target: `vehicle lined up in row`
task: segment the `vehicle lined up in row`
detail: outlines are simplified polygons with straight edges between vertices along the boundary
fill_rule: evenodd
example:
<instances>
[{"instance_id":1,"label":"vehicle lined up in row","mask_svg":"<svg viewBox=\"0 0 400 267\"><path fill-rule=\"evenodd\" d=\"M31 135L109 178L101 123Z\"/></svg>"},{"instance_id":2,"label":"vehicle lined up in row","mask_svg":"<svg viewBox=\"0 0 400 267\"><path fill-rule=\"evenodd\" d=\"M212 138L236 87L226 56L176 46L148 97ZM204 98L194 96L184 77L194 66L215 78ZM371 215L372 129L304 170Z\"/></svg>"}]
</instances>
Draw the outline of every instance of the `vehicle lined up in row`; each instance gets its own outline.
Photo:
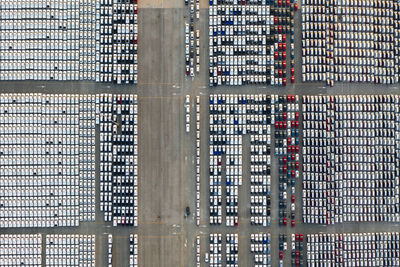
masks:
<instances>
[{"instance_id":1,"label":"vehicle lined up in row","mask_svg":"<svg viewBox=\"0 0 400 267\"><path fill-rule=\"evenodd\" d=\"M108 234L107 239L108 251L107 249L108 253L108 267L112 267L112 255L113 241L112 234Z\"/></svg>"},{"instance_id":2,"label":"vehicle lined up in row","mask_svg":"<svg viewBox=\"0 0 400 267\"><path fill-rule=\"evenodd\" d=\"M303 234L292 234L291 237L291 266L293 267L298 266L303 267L304 265L303 254L304 246L303 241L304 239Z\"/></svg>"},{"instance_id":3,"label":"vehicle lined up in row","mask_svg":"<svg viewBox=\"0 0 400 267\"><path fill-rule=\"evenodd\" d=\"M307 262L308 266L315 267L323 265L328 266L400 266L400 237L399 232L382 232L380 233L342 233L330 234L324 233L307 235Z\"/></svg>"},{"instance_id":4,"label":"vehicle lined up in row","mask_svg":"<svg viewBox=\"0 0 400 267\"><path fill-rule=\"evenodd\" d=\"M201 160L200 151L200 96L196 96L196 225L199 226L200 224L200 213L201 215L200 206L200 177L200 171L201 167L200 164Z\"/></svg>"},{"instance_id":5,"label":"vehicle lined up in row","mask_svg":"<svg viewBox=\"0 0 400 267\"><path fill-rule=\"evenodd\" d=\"M210 233L209 238L209 255L207 252L205 255L205 261L207 264L208 262L210 267L221 267L222 265L222 234L218 233Z\"/></svg>"},{"instance_id":6,"label":"vehicle lined up in row","mask_svg":"<svg viewBox=\"0 0 400 267\"><path fill-rule=\"evenodd\" d=\"M100 210L105 212L105 221L112 221L114 226L121 225L137 226L138 222L138 125L138 101L136 95L120 95L102 94L99 98L100 149Z\"/></svg>"},{"instance_id":7,"label":"vehicle lined up in row","mask_svg":"<svg viewBox=\"0 0 400 267\"><path fill-rule=\"evenodd\" d=\"M195 27L196 26L195 21L199 21L200 15L200 0L185 0L185 5L190 6L189 23L185 22L185 57L186 75L189 76L194 77L196 73L200 73L200 35L199 26Z\"/></svg>"},{"instance_id":8,"label":"vehicle lined up in row","mask_svg":"<svg viewBox=\"0 0 400 267\"><path fill-rule=\"evenodd\" d=\"M136 234L131 234L130 237L129 241L130 247L129 245L130 250L129 255L129 267L138 267L139 265L139 257L138 255L139 247L138 235Z\"/></svg>"},{"instance_id":9,"label":"vehicle lined up in row","mask_svg":"<svg viewBox=\"0 0 400 267\"><path fill-rule=\"evenodd\" d=\"M96 95L81 95L79 98L79 144L80 148L79 163L79 184L80 196L79 200L80 210L80 221L95 221L95 146L95 138L96 100Z\"/></svg>"},{"instance_id":10,"label":"vehicle lined up in row","mask_svg":"<svg viewBox=\"0 0 400 267\"><path fill-rule=\"evenodd\" d=\"M330 1L310 0L302 4L302 81L326 81L328 85L333 86L335 82L359 82L368 83L391 84L399 82L400 45L396 40L400 37L399 23L400 5L398 1Z\"/></svg>"},{"instance_id":11,"label":"vehicle lined up in row","mask_svg":"<svg viewBox=\"0 0 400 267\"><path fill-rule=\"evenodd\" d=\"M400 222L399 182L398 177L399 168L400 130L400 119L398 115L400 110L400 99L398 95L352 95L346 96L337 95L333 96L304 96L303 101L303 192L303 219L305 223L326 224L331 224L347 222Z\"/></svg>"},{"instance_id":12,"label":"vehicle lined up in row","mask_svg":"<svg viewBox=\"0 0 400 267\"><path fill-rule=\"evenodd\" d=\"M36 234L32 235L26 234L5 234L0 236L0 262L1 266L30 266L34 267L38 266L42 266L42 238L41 234Z\"/></svg>"},{"instance_id":13,"label":"vehicle lined up in row","mask_svg":"<svg viewBox=\"0 0 400 267\"><path fill-rule=\"evenodd\" d=\"M251 234L250 239L250 252L255 255L254 256L254 266L257 267L270 267L271 265L271 234L269 233L257 233L255 234Z\"/></svg>"},{"instance_id":14,"label":"vehicle lined up in row","mask_svg":"<svg viewBox=\"0 0 400 267\"><path fill-rule=\"evenodd\" d=\"M197 237L196 235L196 245L195 243L196 247L196 267L201 267L201 242L199 234Z\"/></svg>"},{"instance_id":15,"label":"vehicle lined up in row","mask_svg":"<svg viewBox=\"0 0 400 267\"><path fill-rule=\"evenodd\" d=\"M210 161L210 224L222 224L222 190L226 188L226 226L238 226L238 209L239 189L242 184L242 160L242 135L250 134L251 146L250 167L251 183L250 202L251 224L267 226L270 224L270 200L271 184L270 171L271 115L271 96L263 95L211 95L209 99L210 121L210 149L209 153ZM226 184L222 187L222 163L223 157L225 158Z\"/></svg>"},{"instance_id":16,"label":"vehicle lined up in row","mask_svg":"<svg viewBox=\"0 0 400 267\"><path fill-rule=\"evenodd\" d=\"M285 250L286 252L287 250L287 235L285 234L280 233L279 236L279 259L280 267L283 267L284 257Z\"/></svg>"},{"instance_id":17,"label":"vehicle lined up in row","mask_svg":"<svg viewBox=\"0 0 400 267\"><path fill-rule=\"evenodd\" d=\"M72 235L65 235L51 234L46 236L46 266L53 267L64 266L68 263L73 266L80 266L95 267L95 255L96 257L95 248L95 235L80 235L76 234Z\"/></svg>"},{"instance_id":18,"label":"vehicle lined up in row","mask_svg":"<svg viewBox=\"0 0 400 267\"><path fill-rule=\"evenodd\" d=\"M294 95L289 95L285 96L279 96L272 107L274 111L275 137L275 154L279 161L279 225L286 226L289 220L292 227L295 226L295 182L299 175L300 168L299 155L299 97ZM287 212L288 201L290 206L290 213Z\"/></svg>"},{"instance_id":19,"label":"vehicle lined up in row","mask_svg":"<svg viewBox=\"0 0 400 267\"><path fill-rule=\"evenodd\" d=\"M240 1L228 1L210 0L209 15L209 86L228 85L263 84L285 86L289 77L294 83L294 13L298 7L297 0L283 1L256 0ZM292 74L287 73L286 67L290 65ZM290 44L290 56L286 51Z\"/></svg>"},{"instance_id":20,"label":"vehicle lined up in row","mask_svg":"<svg viewBox=\"0 0 400 267\"><path fill-rule=\"evenodd\" d=\"M239 248L239 241L238 234L226 234L226 267L238 267L239 265L238 254Z\"/></svg>"}]
</instances>

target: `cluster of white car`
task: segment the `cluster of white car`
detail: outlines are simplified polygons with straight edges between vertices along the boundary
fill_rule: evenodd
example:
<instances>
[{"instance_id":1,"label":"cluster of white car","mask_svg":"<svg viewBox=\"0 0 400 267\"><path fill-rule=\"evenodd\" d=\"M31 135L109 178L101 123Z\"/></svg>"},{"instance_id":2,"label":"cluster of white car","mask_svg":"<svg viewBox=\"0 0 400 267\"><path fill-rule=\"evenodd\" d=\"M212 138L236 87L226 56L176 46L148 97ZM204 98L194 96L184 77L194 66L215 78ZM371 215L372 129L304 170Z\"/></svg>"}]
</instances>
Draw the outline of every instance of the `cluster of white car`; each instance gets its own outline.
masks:
<instances>
[{"instance_id":1,"label":"cluster of white car","mask_svg":"<svg viewBox=\"0 0 400 267\"><path fill-rule=\"evenodd\" d=\"M271 178L270 174L271 158L270 154L271 138L270 134L271 132L270 125L267 125L267 131L260 134L255 134L250 136L250 183L251 181L250 190L250 216L251 224L256 225L269 226L271 222L271 195Z\"/></svg>"},{"instance_id":2,"label":"cluster of white car","mask_svg":"<svg viewBox=\"0 0 400 267\"><path fill-rule=\"evenodd\" d=\"M208 263L209 261L209 267L222 267L222 234L218 233L210 233L209 238L209 250L210 254L209 257L207 252L205 255L205 262Z\"/></svg>"},{"instance_id":3,"label":"cluster of white car","mask_svg":"<svg viewBox=\"0 0 400 267\"><path fill-rule=\"evenodd\" d=\"M200 236L196 236L196 267L201 267L201 245Z\"/></svg>"},{"instance_id":4,"label":"cluster of white car","mask_svg":"<svg viewBox=\"0 0 400 267\"><path fill-rule=\"evenodd\" d=\"M137 226L138 222L138 149L138 120L137 95L119 95L103 94L99 96L100 150L100 210L105 212L105 221L113 221L113 226L124 225Z\"/></svg>"},{"instance_id":5,"label":"cluster of white car","mask_svg":"<svg viewBox=\"0 0 400 267\"><path fill-rule=\"evenodd\" d=\"M50 2L34 0L8 0L2 2L0 9L1 15L0 24L2 31L2 38L0 42L0 57L2 61L0 68L0 80L89 80L101 82L111 82L124 83L137 82L137 2L113 2L109 0L55 0Z\"/></svg>"},{"instance_id":6,"label":"cluster of white car","mask_svg":"<svg viewBox=\"0 0 400 267\"><path fill-rule=\"evenodd\" d=\"M254 267L270 267L271 265L271 234L267 233L258 233L254 234L251 234L250 241L250 251L254 256Z\"/></svg>"},{"instance_id":7,"label":"cluster of white car","mask_svg":"<svg viewBox=\"0 0 400 267\"><path fill-rule=\"evenodd\" d=\"M42 260L42 237L40 234L30 235L26 234L18 235L9 235L0 235L0 265L5 267L10 266L41 266Z\"/></svg>"},{"instance_id":8,"label":"cluster of white car","mask_svg":"<svg viewBox=\"0 0 400 267\"><path fill-rule=\"evenodd\" d=\"M112 267L112 255L113 241L112 234L108 234L108 240L107 238L108 246L108 267Z\"/></svg>"},{"instance_id":9,"label":"cluster of white car","mask_svg":"<svg viewBox=\"0 0 400 267\"><path fill-rule=\"evenodd\" d=\"M226 234L226 266L229 267L237 267L239 266L238 253L239 243L239 239L238 234Z\"/></svg>"},{"instance_id":10,"label":"cluster of white car","mask_svg":"<svg viewBox=\"0 0 400 267\"><path fill-rule=\"evenodd\" d=\"M131 234L130 237L130 248L129 263L129 267L137 267L139 266L138 259L138 235L136 234Z\"/></svg>"},{"instance_id":11,"label":"cluster of white car","mask_svg":"<svg viewBox=\"0 0 400 267\"><path fill-rule=\"evenodd\" d=\"M303 124L304 128L303 153L304 172L303 191L303 218L305 223L332 224L346 222L364 222L377 221L400 222L399 180L398 175L399 170L400 128L400 99L398 95L379 95L345 96L337 95L335 96L304 96L303 103Z\"/></svg>"},{"instance_id":12,"label":"cluster of white car","mask_svg":"<svg viewBox=\"0 0 400 267\"><path fill-rule=\"evenodd\" d=\"M95 267L95 235L81 235L76 234L72 235L46 235L46 266L80 266Z\"/></svg>"},{"instance_id":13,"label":"cluster of white car","mask_svg":"<svg viewBox=\"0 0 400 267\"><path fill-rule=\"evenodd\" d=\"M398 1L388 1L384 0L376 1L330 1L311 0L303 2L302 13L303 22L302 27L303 46L302 69L303 81L325 81L333 87L335 81L348 82L366 82L386 84L398 83L399 77L399 44L396 40L400 35L398 24L400 7Z\"/></svg>"},{"instance_id":14,"label":"cluster of white car","mask_svg":"<svg viewBox=\"0 0 400 267\"><path fill-rule=\"evenodd\" d=\"M74 0L69 1L57 0L48 2L35 0L20 1L16 0L2 2L0 9L2 16L0 22L2 30L2 38L0 42L0 51L2 62L0 69L0 80L97 80L96 59L100 52L95 48L99 46L99 41L96 37L96 26L98 22L96 16L99 8L96 4L99 0L86 0L82 1Z\"/></svg>"},{"instance_id":15,"label":"cluster of white car","mask_svg":"<svg viewBox=\"0 0 400 267\"><path fill-rule=\"evenodd\" d=\"M67 226L79 226L80 212L85 213L84 217L94 211L94 206L80 205L80 184L84 185L92 193L94 183L85 183L87 177L80 178L80 137L79 133L80 123L84 124L85 120L80 121L80 115L87 116L79 112L80 102L84 97L76 95L13 94L0 94L0 101L0 197L0 227L44 227Z\"/></svg>"},{"instance_id":16,"label":"cluster of white car","mask_svg":"<svg viewBox=\"0 0 400 267\"><path fill-rule=\"evenodd\" d=\"M79 155L79 181L80 221L95 221L95 141L96 99L96 95L81 95L79 98L79 144L80 148Z\"/></svg>"},{"instance_id":17,"label":"cluster of white car","mask_svg":"<svg viewBox=\"0 0 400 267\"><path fill-rule=\"evenodd\" d=\"M200 177L200 164L201 160L200 153L200 96L196 96L196 225L199 226L200 224L200 213L201 215L200 206Z\"/></svg>"},{"instance_id":18,"label":"cluster of white car","mask_svg":"<svg viewBox=\"0 0 400 267\"><path fill-rule=\"evenodd\" d=\"M383 233L356 233L322 234L307 234L307 258L308 266L314 267L321 266L400 266L400 237L399 232L385 232Z\"/></svg>"},{"instance_id":19,"label":"cluster of white car","mask_svg":"<svg viewBox=\"0 0 400 267\"><path fill-rule=\"evenodd\" d=\"M275 130L275 154L279 160L279 171L278 175L279 179L279 224L285 227L288 223L287 205L288 199L288 194L290 194L290 212L291 226L295 227L295 182L297 178L299 178L299 123L299 97L295 95L289 95L285 96L277 96L273 97L273 107Z\"/></svg>"},{"instance_id":20,"label":"cluster of white car","mask_svg":"<svg viewBox=\"0 0 400 267\"><path fill-rule=\"evenodd\" d=\"M137 68L138 57L137 53L138 49L138 9L137 0L126 0L122 1L113 1L112 6L112 12L102 14L107 20L104 24L100 23L100 31L104 25L109 30L110 26L109 22L112 17L112 32L106 31L100 32L100 36L104 35L103 42L100 43L110 48L110 37L112 36L111 42L112 46L112 61L105 65L109 71L112 66L112 81L118 84L122 84L137 83ZM105 8L111 6L111 1L107 0L101 0ZM105 73L104 78L110 79L110 73ZM108 61L110 55L108 55Z\"/></svg>"},{"instance_id":21,"label":"cluster of white car","mask_svg":"<svg viewBox=\"0 0 400 267\"><path fill-rule=\"evenodd\" d=\"M200 73L200 33L199 29L195 29L195 16L198 20L200 16L200 7L199 0L185 0L185 4L188 5L190 1L190 14L189 18L190 22L185 24L185 55L186 75L189 76L194 77L195 73Z\"/></svg>"},{"instance_id":22,"label":"cluster of white car","mask_svg":"<svg viewBox=\"0 0 400 267\"><path fill-rule=\"evenodd\" d=\"M287 78L286 71L286 34L291 35L291 58L294 59L294 12L297 7L297 1L289 1L253 0L243 1L239 0L229 1L210 0L209 17L209 82L210 86L224 85L267 84L282 86L286 85ZM294 75L291 80L294 82ZM291 61L292 66L295 61Z\"/></svg>"},{"instance_id":23,"label":"cluster of white car","mask_svg":"<svg viewBox=\"0 0 400 267\"><path fill-rule=\"evenodd\" d=\"M210 86L223 85L240 85L248 83L267 83L267 76L269 81L273 80L273 73L274 51L273 40L269 37L273 36L270 28L274 23L274 18L270 11L270 5L259 5L249 2L243 5L239 1L219 3L220 1L215 0L210 4L209 13L209 43L210 47L209 51L210 69Z\"/></svg>"},{"instance_id":24,"label":"cluster of white car","mask_svg":"<svg viewBox=\"0 0 400 267\"><path fill-rule=\"evenodd\" d=\"M270 143L271 104L271 97L266 95L211 95L209 99L210 121L210 218L210 224L222 224L222 163L223 155L225 155L226 175L226 183L224 186L226 190L226 226L238 226L238 197L239 187L242 183L242 135L249 133L253 141L252 146L253 153L259 155L252 155L253 162L251 166L252 184L251 189L253 212L251 221L255 224L267 226L269 223L267 197L270 191L270 170L268 156L269 149L267 144Z\"/></svg>"}]
</instances>

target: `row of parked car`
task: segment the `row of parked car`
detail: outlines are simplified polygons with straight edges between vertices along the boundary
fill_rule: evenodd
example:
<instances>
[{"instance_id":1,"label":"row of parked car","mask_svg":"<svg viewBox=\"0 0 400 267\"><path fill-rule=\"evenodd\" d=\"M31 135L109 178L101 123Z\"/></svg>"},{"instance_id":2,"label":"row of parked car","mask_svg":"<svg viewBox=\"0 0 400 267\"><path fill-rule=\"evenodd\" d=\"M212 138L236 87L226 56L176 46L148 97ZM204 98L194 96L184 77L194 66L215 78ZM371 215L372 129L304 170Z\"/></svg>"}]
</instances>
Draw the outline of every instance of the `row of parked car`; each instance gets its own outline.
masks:
<instances>
[{"instance_id":1,"label":"row of parked car","mask_svg":"<svg viewBox=\"0 0 400 267\"><path fill-rule=\"evenodd\" d=\"M130 237L130 242L129 240L130 245L129 262L129 267L137 267L139 266L139 262L138 255L139 247L138 235L136 234L131 234Z\"/></svg>"},{"instance_id":2,"label":"row of parked car","mask_svg":"<svg viewBox=\"0 0 400 267\"><path fill-rule=\"evenodd\" d=\"M286 226L289 220L292 227L296 226L295 225L295 182L299 175L299 170L300 166L299 159L299 137L293 136L292 131L299 131L299 109L298 96L292 95L274 97L274 101L275 105L274 110L275 132L275 154L279 160L279 225ZM287 211L288 201L290 206L290 217Z\"/></svg>"},{"instance_id":3,"label":"row of parked car","mask_svg":"<svg viewBox=\"0 0 400 267\"><path fill-rule=\"evenodd\" d=\"M201 242L200 237L198 234L196 237L196 267L200 267L201 265Z\"/></svg>"},{"instance_id":4,"label":"row of parked car","mask_svg":"<svg viewBox=\"0 0 400 267\"><path fill-rule=\"evenodd\" d=\"M399 111L399 97L390 95L384 96L305 96L303 100L304 121L303 164L304 177L303 192L303 218L305 223L315 223L330 224L348 222L381 221L396 222L400 221L399 198L399 184L395 177L398 171L399 127L399 119L396 115Z\"/></svg>"},{"instance_id":5,"label":"row of parked car","mask_svg":"<svg viewBox=\"0 0 400 267\"><path fill-rule=\"evenodd\" d=\"M239 265L238 255L239 247L239 239L238 234L226 234L226 266L229 267L238 267Z\"/></svg>"},{"instance_id":6,"label":"row of parked car","mask_svg":"<svg viewBox=\"0 0 400 267\"><path fill-rule=\"evenodd\" d=\"M286 70L287 61L289 57L286 52L287 40L286 35L290 35L290 64L292 68L291 81L294 82L294 12L298 9L297 0L283 1L210 1L209 16L209 72L210 86L224 85L267 84L285 86L289 77Z\"/></svg>"},{"instance_id":7,"label":"row of parked car","mask_svg":"<svg viewBox=\"0 0 400 267\"><path fill-rule=\"evenodd\" d=\"M105 221L112 221L114 226L123 225L137 226L138 218L138 148L137 139L138 131L137 127L138 119L138 111L137 107L138 101L136 95L121 95L101 94L99 100L100 148L100 210L105 212Z\"/></svg>"},{"instance_id":8,"label":"row of parked car","mask_svg":"<svg viewBox=\"0 0 400 267\"><path fill-rule=\"evenodd\" d=\"M0 235L0 261L2 266L41 266L42 258L42 238L41 234L36 234L32 235L28 234L12 235L7 234L3 235Z\"/></svg>"},{"instance_id":9,"label":"row of parked car","mask_svg":"<svg viewBox=\"0 0 400 267\"><path fill-rule=\"evenodd\" d=\"M304 253L304 238L303 234L292 234L291 237L291 266L298 266L303 267L304 265L304 259L303 261Z\"/></svg>"},{"instance_id":10,"label":"row of parked car","mask_svg":"<svg viewBox=\"0 0 400 267\"><path fill-rule=\"evenodd\" d=\"M385 232L381 233L353 233L319 234L307 234L307 258L308 266L321 266L322 263L325 266L398 266L400 263L399 246L400 237L398 232Z\"/></svg>"},{"instance_id":11,"label":"row of parked car","mask_svg":"<svg viewBox=\"0 0 400 267\"><path fill-rule=\"evenodd\" d=\"M270 267L271 265L271 234L269 233L258 233L254 234L251 234L250 239L250 251L253 256L254 254L254 266L257 267Z\"/></svg>"},{"instance_id":12,"label":"row of parked car","mask_svg":"<svg viewBox=\"0 0 400 267\"><path fill-rule=\"evenodd\" d=\"M108 254L108 267L112 267L112 255L113 241L112 234L108 234L107 239L107 244L108 250L107 248Z\"/></svg>"},{"instance_id":13,"label":"row of parked car","mask_svg":"<svg viewBox=\"0 0 400 267\"><path fill-rule=\"evenodd\" d=\"M199 226L200 224L200 176L200 166L201 159L200 154L200 103L200 96L196 96L196 225Z\"/></svg>"},{"instance_id":14,"label":"row of parked car","mask_svg":"<svg viewBox=\"0 0 400 267\"><path fill-rule=\"evenodd\" d=\"M74 266L83 266L94 267L95 265L96 250L95 247L95 235L80 235L76 234L72 235L64 235L52 234L46 236L46 266L63 266L67 265Z\"/></svg>"},{"instance_id":15,"label":"row of parked car","mask_svg":"<svg viewBox=\"0 0 400 267\"><path fill-rule=\"evenodd\" d=\"M195 73L200 73L200 34L199 27L195 28L195 17L197 21L199 21L200 15L200 5L199 0L185 0L185 5L189 6L190 1L190 10L189 23L185 23L185 55L186 75L189 76L194 77Z\"/></svg>"},{"instance_id":16,"label":"row of parked car","mask_svg":"<svg viewBox=\"0 0 400 267\"><path fill-rule=\"evenodd\" d=\"M238 225L238 197L239 189L242 183L242 135L248 133L251 139L250 174L251 183L250 190L250 202L251 224L266 226L270 225L271 201L270 197L271 187L270 167L271 163L270 153L271 137L271 96L261 95L211 95L209 99L210 121L210 190L210 224L222 224L222 192L223 188L221 184L222 178L222 159L225 154L226 184L226 226L234 226ZM232 128L228 133L225 128Z\"/></svg>"},{"instance_id":17,"label":"row of parked car","mask_svg":"<svg viewBox=\"0 0 400 267\"><path fill-rule=\"evenodd\" d=\"M137 83L138 49L138 7L137 0L129 1L120 1L114 2L106 0L100 0L100 18L98 22L100 41L100 54L97 69L100 82L114 82L119 84L128 83Z\"/></svg>"},{"instance_id":18,"label":"row of parked car","mask_svg":"<svg viewBox=\"0 0 400 267\"><path fill-rule=\"evenodd\" d=\"M79 144L80 148L79 165L79 184L80 196L79 200L80 210L80 221L95 221L95 167L95 142L96 102L95 95L82 95L79 100Z\"/></svg>"},{"instance_id":19,"label":"row of parked car","mask_svg":"<svg viewBox=\"0 0 400 267\"><path fill-rule=\"evenodd\" d=\"M205 255L205 261L207 264L208 262L210 267L221 267L222 265L222 234L220 233L210 233L209 238L209 255L207 252Z\"/></svg>"},{"instance_id":20,"label":"row of parked car","mask_svg":"<svg viewBox=\"0 0 400 267\"><path fill-rule=\"evenodd\" d=\"M95 117L94 112L95 100L94 96L80 95L12 94L0 94L0 134L1 154L0 165L2 169L0 183L0 189L2 197L0 227L37 227L78 226L80 221L94 221L95 202L94 197L95 176L94 147L94 127Z\"/></svg>"},{"instance_id":21,"label":"row of parked car","mask_svg":"<svg viewBox=\"0 0 400 267\"><path fill-rule=\"evenodd\" d=\"M303 69L302 74L303 81L325 81L333 87L335 81L348 82L361 82L390 84L398 82L399 68L399 45L393 42L399 35L398 27L399 21L399 3L396 1L386 4L387 1L380 1L360 6L357 1L343 3L339 2L327 2L314 0L303 4L302 21L302 43L303 47L302 58Z\"/></svg>"}]
</instances>

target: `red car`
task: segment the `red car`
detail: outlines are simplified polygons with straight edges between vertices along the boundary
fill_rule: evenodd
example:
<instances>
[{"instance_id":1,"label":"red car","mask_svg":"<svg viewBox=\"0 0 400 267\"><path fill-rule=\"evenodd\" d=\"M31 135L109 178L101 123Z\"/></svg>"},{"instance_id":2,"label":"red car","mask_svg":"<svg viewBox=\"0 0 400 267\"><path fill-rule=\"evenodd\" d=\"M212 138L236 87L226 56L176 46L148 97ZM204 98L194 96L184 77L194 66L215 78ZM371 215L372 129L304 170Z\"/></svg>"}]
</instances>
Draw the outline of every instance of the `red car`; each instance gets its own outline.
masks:
<instances>
[{"instance_id":1,"label":"red car","mask_svg":"<svg viewBox=\"0 0 400 267\"><path fill-rule=\"evenodd\" d=\"M291 76L291 83L294 83L295 81L295 77L293 76Z\"/></svg>"},{"instance_id":2,"label":"red car","mask_svg":"<svg viewBox=\"0 0 400 267\"><path fill-rule=\"evenodd\" d=\"M283 86L286 86L287 84L287 79L285 78L283 78L282 82Z\"/></svg>"},{"instance_id":3,"label":"red car","mask_svg":"<svg viewBox=\"0 0 400 267\"><path fill-rule=\"evenodd\" d=\"M295 201L295 195L291 195L291 202L294 203Z\"/></svg>"},{"instance_id":4,"label":"red car","mask_svg":"<svg viewBox=\"0 0 400 267\"><path fill-rule=\"evenodd\" d=\"M295 227L295 220L291 220L291 226L294 227Z\"/></svg>"},{"instance_id":5,"label":"red car","mask_svg":"<svg viewBox=\"0 0 400 267\"><path fill-rule=\"evenodd\" d=\"M283 259L283 251L280 251L279 254L279 258L282 259Z\"/></svg>"},{"instance_id":6,"label":"red car","mask_svg":"<svg viewBox=\"0 0 400 267\"><path fill-rule=\"evenodd\" d=\"M283 225L286 226L287 224L287 218L283 218Z\"/></svg>"}]
</instances>

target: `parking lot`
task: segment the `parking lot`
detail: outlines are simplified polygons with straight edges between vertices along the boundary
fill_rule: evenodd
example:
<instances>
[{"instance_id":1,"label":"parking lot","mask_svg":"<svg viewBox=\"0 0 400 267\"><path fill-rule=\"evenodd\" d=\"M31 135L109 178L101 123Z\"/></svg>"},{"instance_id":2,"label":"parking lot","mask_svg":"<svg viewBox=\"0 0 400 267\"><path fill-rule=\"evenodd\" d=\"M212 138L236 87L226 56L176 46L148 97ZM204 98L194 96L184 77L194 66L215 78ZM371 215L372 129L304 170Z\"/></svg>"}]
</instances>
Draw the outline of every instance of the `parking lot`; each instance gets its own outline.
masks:
<instances>
[{"instance_id":1,"label":"parking lot","mask_svg":"<svg viewBox=\"0 0 400 267\"><path fill-rule=\"evenodd\" d=\"M278 173L278 162L273 156L271 161L272 191L271 226L266 228L251 226L248 206L239 204L238 212L239 224L236 228L209 225L208 212L209 198L208 191L209 153L201 153L201 223L197 228L194 214L195 208L196 176L195 161L196 147L195 120L192 119L190 134L185 133L185 96L189 94L192 100L191 110L193 119L195 115L195 96L201 96L201 151L209 152L208 95L213 94L249 94L308 95L365 94L399 94L399 85L381 85L338 83L332 88L327 88L325 83L299 83L289 84L284 88L257 85L235 87L221 86L209 89L208 65L208 16L207 1L201 1L200 23L201 43L201 71L194 79L184 76L185 65L184 58L184 20L183 15L184 1L139 1L139 78L137 86L121 86L87 82L0 82L1 93L25 93L36 92L52 94L57 93L73 94L126 93L138 95L139 169L139 228L116 226L104 222L104 215L96 204L96 223L84 222L78 227L1 229L0 233L15 234L96 234L96 266L106 266L107 233L113 234L113 266L128 266L129 254L129 234L136 232L139 236L139 265L149 267L166 266L196 266L195 250L195 241L198 234L201 238L202 266L208 266L204 263L203 256L208 250L209 233L237 233L239 240L239 266L250 266L254 262L250 250L250 233L271 233L271 250L272 266L278 266L278 241L280 232L290 234L332 233L383 232L398 231L399 224L361 223L347 223L330 226L306 225L302 223L301 185L302 174L296 184L296 226L283 228L278 225L278 202L279 188L275 179ZM246 203L250 198L250 184L244 179L238 203ZM300 31L297 31L295 40L296 54L301 56ZM99 177L99 146L96 144L96 177ZM290 252L286 252L284 258L284 266L290 266ZM96 203L99 203L99 183L96 181ZM299 74L301 69L300 60L295 60L295 67ZM184 216L187 205L193 214L187 218ZM300 25L300 13L295 14L295 25ZM243 169L248 169L250 163L246 160L243 164ZM244 136L244 144L249 144L250 138Z\"/></svg>"}]
</instances>

